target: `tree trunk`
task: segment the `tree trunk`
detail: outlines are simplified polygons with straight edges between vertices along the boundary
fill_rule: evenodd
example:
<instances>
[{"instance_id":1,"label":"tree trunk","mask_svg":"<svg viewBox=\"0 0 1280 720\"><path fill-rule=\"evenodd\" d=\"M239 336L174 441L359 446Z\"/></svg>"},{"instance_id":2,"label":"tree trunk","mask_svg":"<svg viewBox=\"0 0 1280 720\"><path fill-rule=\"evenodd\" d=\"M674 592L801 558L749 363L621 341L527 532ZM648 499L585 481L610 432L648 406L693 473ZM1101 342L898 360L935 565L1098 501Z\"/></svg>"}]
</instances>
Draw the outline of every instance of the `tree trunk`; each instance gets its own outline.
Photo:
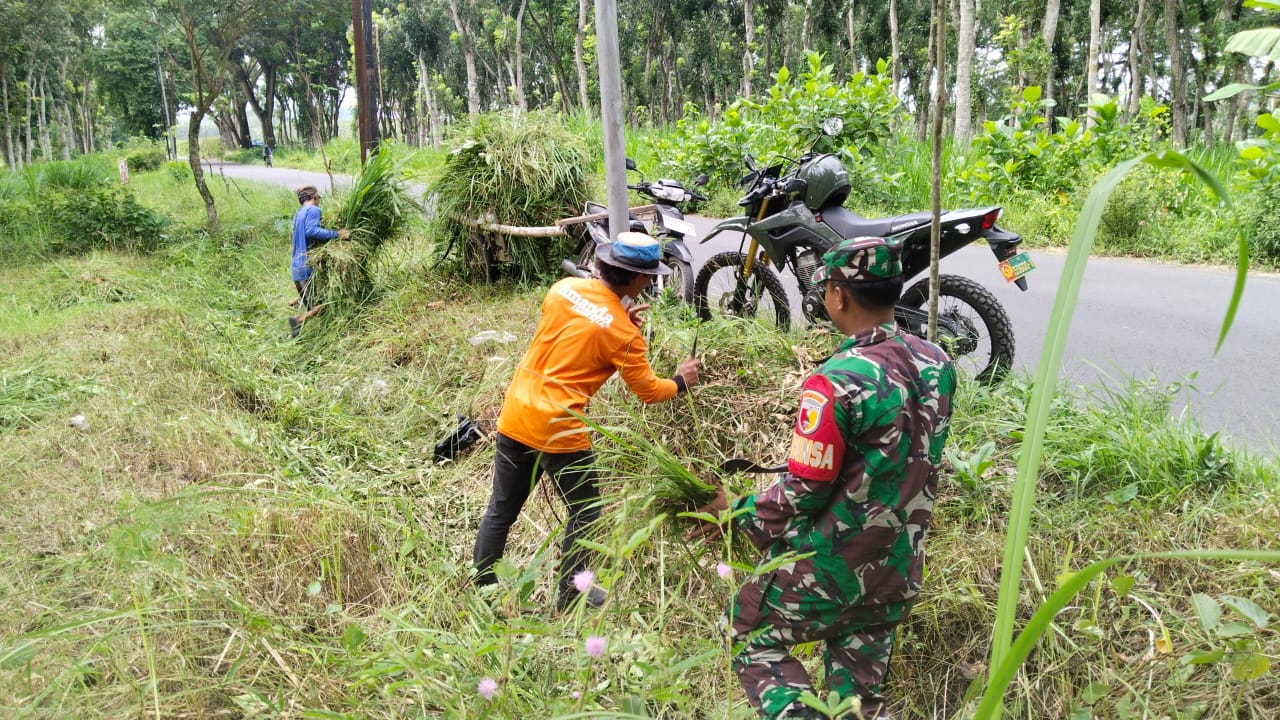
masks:
<instances>
[{"instance_id":1,"label":"tree trunk","mask_svg":"<svg viewBox=\"0 0 1280 720\"><path fill-rule=\"evenodd\" d=\"M750 97L752 93L752 75L754 71L754 49L755 43L754 0L743 0L744 26L744 45L742 57L742 72L741 91L743 97Z\"/></svg>"},{"instance_id":2,"label":"tree trunk","mask_svg":"<svg viewBox=\"0 0 1280 720\"><path fill-rule=\"evenodd\" d=\"M895 96L899 96L899 91L901 76L901 70L899 60L900 56L899 33L897 9L896 0L889 0L889 23L892 61L891 66L892 91Z\"/></svg>"},{"instance_id":3,"label":"tree trunk","mask_svg":"<svg viewBox=\"0 0 1280 720\"><path fill-rule=\"evenodd\" d=\"M34 56L28 60L28 66L26 78L25 129L25 164L30 165L33 160L33 147L34 143L31 119L34 101Z\"/></svg>"},{"instance_id":4,"label":"tree trunk","mask_svg":"<svg viewBox=\"0 0 1280 720\"><path fill-rule=\"evenodd\" d=\"M247 101L237 92L233 89L228 95L230 96L232 127L238 147L242 149L251 149L253 144L251 129L248 122Z\"/></svg>"},{"instance_id":5,"label":"tree trunk","mask_svg":"<svg viewBox=\"0 0 1280 720\"><path fill-rule=\"evenodd\" d=\"M74 143L74 135L72 131L72 118L70 110L71 99L67 83L67 68L71 59L65 56L60 59L58 68L60 87L63 88L64 96L58 107L60 111L58 120L61 127L62 156L64 161L69 161Z\"/></svg>"},{"instance_id":6,"label":"tree trunk","mask_svg":"<svg viewBox=\"0 0 1280 720\"><path fill-rule=\"evenodd\" d=\"M458 0L449 0L448 5L462 48L466 73L468 109L469 115L474 116L480 113L480 104L474 45L468 24L464 23L458 8Z\"/></svg>"},{"instance_id":7,"label":"tree trunk","mask_svg":"<svg viewBox=\"0 0 1280 720\"><path fill-rule=\"evenodd\" d=\"M1086 93L1086 103L1091 103L1093 95L1098 92L1098 69L1100 46L1100 33L1101 0L1090 0L1090 9L1089 13L1090 31L1087 60L1085 65ZM1095 123L1094 112L1090 109L1086 122L1086 127L1092 127Z\"/></svg>"},{"instance_id":8,"label":"tree trunk","mask_svg":"<svg viewBox=\"0 0 1280 720\"><path fill-rule=\"evenodd\" d=\"M1183 58L1177 17L1178 5L1177 0L1164 0L1165 28L1166 45L1170 60L1171 103L1170 101L1172 138L1176 147L1185 148L1187 140L1187 113L1186 80L1183 67Z\"/></svg>"},{"instance_id":9,"label":"tree trunk","mask_svg":"<svg viewBox=\"0 0 1280 720\"><path fill-rule=\"evenodd\" d=\"M937 46L936 29L937 22L931 22L928 43L928 57L925 69L925 77L916 93L918 99L917 106L916 121L917 140L922 143L928 141L929 123L930 115L928 111L931 95L928 85L929 78L928 73L936 69L936 59L935 55Z\"/></svg>"},{"instance_id":10,"label":"tree trunk","mask_svg":"<svg viewBox=\"0 0 1280 720\"><path fill-rule=\"evenodd\" d=\"M589 95L589 79L587 67L585 60L585 42L586 32L589 15L589 0L578 0L578 22L574 50L575 64L577 73L580 107L585 111L589 111L592 106Z\"/></svg>"},{"instance_id":11,"label":"tree trunk","mask_svg":"<svg viewBox=\"0 0 1280 720\"><path fill-rule=\"evenodd\" d=\"M854 18L854 1L850 0L846 3L844 12L846 43L846 64L852 73L857 71L857 29Z\"/></svg>"},{"instance_id":12,"label":"tree trunk","mask_svg":"<svg viewBox=\"0 0 1280 720\"><path fill-rule=\"evenodd\" d=\"M96 151L96 140L95 136L93 106L91 99L94 95L94 90L92 89L93 81L91 77L86 77L80 105L84 153L92 153Z\"/></svg>"},{"instance_id":13,"label":"tree trunk","mask_svg":"<svg viewBox=\"0 0 1280 720\"><path fill-rule=\"evenodd\" d=\"M1228 101L1224 123L1222 138L1224 143L1232 142L1235 129L1236 119L1241 107L1245 93L1239 93ZM1233 73L1235 82L1245 83L1244 64L1235 59L1235 65Z\"/></svg>"},{"instance_id":14,"label":"tree trunk","mask_svg":"<svg viewBox=\"0 0 1280 720\"><path fill-rule=\"evenodd\" d=\"M522 40L523 22L528 0L521 0L515 20L515 44L513 60L514 70L514 93L516 106L523 111L527 111L528 107L524 87L524 62Z\"/></svg>"},{"instance_id":15,"label":"tree trunk","mask_svg":"<svg viewBox=\"0 0 1280 720\"><path fill-rule=\"evenodd\" d=\"M810 34L811 36L811 20L813 13L813 0L804 0L804 7L801 27L800 48L802 55L811 49Z\"/></svg>"},{"instance_id":16,"label":"tree trunk","mask_svg":"<svg viewBox=\"0 0 1280 720\"><path fill-rule=\"evenodd\" d=\"M190 117L188 132L188 162L193 174L195 183L205 206L210 232L216 232L218 223L218 215L213 196L208 188L202 167L199 143L200 125L208 109L208 105L195 107Z\"/></svg>"},{"instance_id":17,"label":"tree trunk","mask_svg":"<svg viewBox=\"0 0 1280 720\"><path fill-rule=\"evenodd\" d=\"M936 59L935 74L935 91L932 129L931 198L932 221L931 226L928 326L927 338L932 342L937 342L937 326L940 282L941 198L942 131L946 108L947 73L945 63L948 54L946 50L945 0L934 0L932 33L937 41L932 53Z\"/></svg>"},{"instance_id":18,"label":"tree trunk","mask_svg":"<svg viewBox=\"0 0 1280 720\"><path fill-rule=\"evenodd\" d=\"M1042 96L1047 100L1052 100L1055 96L1055 75L1056 55L1053 51L1060 12L1060 0L1047 0L1046 4L1045 15L1041 36L1050 57L1050 61L1044 83Z\"/></svg>"},{"instance_id":19,"label":"tree trunk","mask_svg":"<svg viewBox=\"0 0 1280 720\"><path fill-rule=\"evenodd\" d=\"M959 21L957 33L958 59L956 70L955 123L955 140L958 146L963 147L967 146L972 136L972 114L971 105L973 64L975 60L977 27L974 0L959 0Z\"/></svg>"},{"instance_id":20,"label":"tree trunk","mask_svg":"<svg viewBox=\"0 0 1280 720\"><path fill-rule=\"evenodd\" d=\"M7 63L0 63L0 116L3 120L4 130L4 156L7 167L12 170L18 168L14 150L14 141L10 119L9 97L7 80L8 76L8 70Z\"/></svg>"},{"instance_id":21,"label":"tree trunk","mask_svg":"<svg viewBox=\"0 0 1280 720\"><path fill-rule=\"evenodd\" d=\"M41 146L41 159L46 162L52 160L52 148L48 112L48 90L45 70L42 66L39 83L40 95L40 103L38 109L38 122Z\"/></svg>"},{"instance_id":22,"label":"tree trunk","mask_svg":"<svg viewBox=\"0 0 1280 720\"><path fill-rule=\"evenodd\" d=\"M1130 39L1128 55L1128 63L1130 75L1130 95L1126 110L1126 117L1130 120L1137 116L1140 108L1140 100L1143 94L1145 86L1145 76L1141 63L1141 58L1146 54L1146 39L1145 26L1147 22L1146 13L1146 0L1138 0L1134 26L1130 34Z\"/></svg>"},{"instance_id":23,"label":"tree trunk","mask_svg":"<svg viewBox=\"0 0 1280 720\"><path fill-rule=\"evenodd\" d=\"M257 60L264 86L264 96L262 102L258 100L255 89L256 81L240 62L233 63L232 69L236 80L247 100L249 107L258 119L261 126L264 145L274 148L278 145L273 126L275 91L277 80L277 70L274 65Z\"/></svg>"}]
</instances>

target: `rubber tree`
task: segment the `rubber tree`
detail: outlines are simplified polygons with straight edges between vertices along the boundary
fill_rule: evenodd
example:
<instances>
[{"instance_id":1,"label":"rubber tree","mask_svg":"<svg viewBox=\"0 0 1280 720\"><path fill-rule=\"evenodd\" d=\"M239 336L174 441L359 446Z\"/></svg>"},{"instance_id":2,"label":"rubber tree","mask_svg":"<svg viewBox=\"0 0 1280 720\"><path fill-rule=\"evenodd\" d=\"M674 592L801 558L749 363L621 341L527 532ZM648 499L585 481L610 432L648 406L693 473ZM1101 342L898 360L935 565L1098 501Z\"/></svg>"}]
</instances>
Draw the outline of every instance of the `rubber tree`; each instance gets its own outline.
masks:
<instances>
[{"instance_id":1,"label":"rubber tree","mask_svg":"<svg viewBox=\"0 0 1280 720\"><path fill-rule=\"evenodd\" d=\"M191 113L188 129L188 160L197 189L204 203L210 230L216 230L218 222L216 205L207 185L202 167L199 143L200 125L229 81L233 50L242 37L259 20L264 7L253 0L158 0L157 10L176 24L184 38L189 57L191 80Z\"/></svg>"}]
</instances>

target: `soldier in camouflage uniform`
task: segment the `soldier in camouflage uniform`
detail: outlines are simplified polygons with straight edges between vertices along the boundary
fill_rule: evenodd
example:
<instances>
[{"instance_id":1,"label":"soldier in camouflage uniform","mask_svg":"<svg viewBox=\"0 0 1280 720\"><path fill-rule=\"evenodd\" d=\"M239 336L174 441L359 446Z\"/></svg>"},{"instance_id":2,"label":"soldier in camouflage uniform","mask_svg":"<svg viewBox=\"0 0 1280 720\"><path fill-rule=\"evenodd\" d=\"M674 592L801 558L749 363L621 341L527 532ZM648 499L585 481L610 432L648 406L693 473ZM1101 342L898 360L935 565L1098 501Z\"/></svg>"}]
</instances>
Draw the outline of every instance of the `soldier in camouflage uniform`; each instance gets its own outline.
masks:
<instances>
[{"instance_id":1,"label":"soldier in camouflage uniform","mask_svg":"<svg viewBox=\"0 0 1280 720\"><path fill-rule=\"evenodd\" d=\"M824 717L796 701L804 691L813 691L810 677L788 647L822 640L828 687L843 697L860 696L862 716L868 719L888 718L879 689L887 673L896 627L906 618L921 587L924 543L936 494L937 468L947 436L956 377L948 356L936 345L898 330L892 312L903 285L897 247L877 237L846 240L826 254L814 281L824 283L825 303L834 325L847 336L835 353L804 383L786 472L767 490L732 502L733 510L746 510L733 521L769 561L789 552L809 556L747 581L730 604L724 620L737 653L732 663L750 702L764 718ZM705 509L713 512L731 507L722 494Z\"/></svg>"}]
</instances>

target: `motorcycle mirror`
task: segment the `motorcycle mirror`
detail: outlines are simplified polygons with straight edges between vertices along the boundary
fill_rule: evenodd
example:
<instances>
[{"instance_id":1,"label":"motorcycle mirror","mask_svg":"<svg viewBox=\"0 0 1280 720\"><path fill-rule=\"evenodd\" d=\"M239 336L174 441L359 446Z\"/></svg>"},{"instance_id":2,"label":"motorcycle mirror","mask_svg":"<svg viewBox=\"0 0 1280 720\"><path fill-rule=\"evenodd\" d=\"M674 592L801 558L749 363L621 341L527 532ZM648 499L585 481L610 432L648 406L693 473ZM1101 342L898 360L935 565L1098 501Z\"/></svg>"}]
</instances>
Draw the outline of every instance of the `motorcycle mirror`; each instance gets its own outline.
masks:
<instances>
[{"instance_id":1,"label":"motorcycle mirror","mask_svg":"<svg viewBox=\"0 0 1280 720\"><path fill-rule=\"evenodd\" d=\"M696 178L694 182L694 187L699 187L708 184L709 178L707 174L703 173Z\"/></svg>"},{"instance_id":2,"label":"motorcycle mirror","mask_svg":"<svg viewBox=\"0 0 1280 720\"><path fill-rule=\"evenodd\" d=\"M744 163L753 174L757 169L754 159L750 154L744 154Z\"/></svg>"},{"instance_id":3,"label":"motorcycle mirror","mask_svg":"<svg viewBox=\"0 0 1280 720\"><path fill-rule=\"evenodd\" d=\"M822 133L828 136L834 136L838 134L842 131L844 123L842 117L834 116L826 119L822 125Z\"/></svg>"},{"instance_id":4,"label":"motorcycle mirror","mask_svg":"<svg viewBox=\"0 0 1280 720\"><path fill-rule=\"evenodd\" d=\"M637 166L634 160L628 157L625 160L625 166L627 170L637 170Z\"/></svg>"}]
</instances>

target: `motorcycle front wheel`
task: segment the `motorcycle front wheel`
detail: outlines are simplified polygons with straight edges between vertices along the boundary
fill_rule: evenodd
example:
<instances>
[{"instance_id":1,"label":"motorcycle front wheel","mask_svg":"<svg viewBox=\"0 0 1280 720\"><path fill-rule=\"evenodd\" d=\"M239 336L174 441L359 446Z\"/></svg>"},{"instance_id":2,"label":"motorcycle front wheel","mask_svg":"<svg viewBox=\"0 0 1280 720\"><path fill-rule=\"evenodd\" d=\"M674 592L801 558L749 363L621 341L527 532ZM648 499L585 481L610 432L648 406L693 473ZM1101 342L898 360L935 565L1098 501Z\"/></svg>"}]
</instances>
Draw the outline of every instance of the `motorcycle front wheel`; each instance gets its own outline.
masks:
<instances>
[{"instance_id":1,"label":"motorcycle front wheel","mask_svg":"<svg viewBox=\"0 0 1280 720\"><path fill-rule=\"evenodd\" d=\"M985 384L993 384L1003 378L1012 366L1015 346L1012 324L1000 302L984 287L968 278L952 275L940 275L938 319L938 344L948 353L957 369ZM895 319L902 328L920 337L927 336L929 284L926 277L904 291L895 313Z\"/></svg>"},{"instance_id":2,"label":"motorcycle front wheel","mask_svg":"<svg viewBox=\"0 0 1280 720\"><path fill-rule=\"evenodd\" d=\"M772 270L758 262L753 264L750 276L743 278L746 255L732 251L715 255L706 262L699 273L693 287L693 300L699 316L702 320L709 320L716 315L750 318L760 317L772 321L784 332L790 325L790 310L788 298L779 278Z\"/></svg>"},{"instance_id":3,"label":"motorcycle front wheel","mask_svg":"<svg viewBox=\"0 0 1280 720\"><path fill-rule=\"evenodd\" d=\"M672 256L667 256L662 259L671 269L670 275L660 276L661 284L661 291L665 293L670 292L678 301L686 303L692 303L694 298L694 274L691 265Z\"/></svg>"}]
</instances>

